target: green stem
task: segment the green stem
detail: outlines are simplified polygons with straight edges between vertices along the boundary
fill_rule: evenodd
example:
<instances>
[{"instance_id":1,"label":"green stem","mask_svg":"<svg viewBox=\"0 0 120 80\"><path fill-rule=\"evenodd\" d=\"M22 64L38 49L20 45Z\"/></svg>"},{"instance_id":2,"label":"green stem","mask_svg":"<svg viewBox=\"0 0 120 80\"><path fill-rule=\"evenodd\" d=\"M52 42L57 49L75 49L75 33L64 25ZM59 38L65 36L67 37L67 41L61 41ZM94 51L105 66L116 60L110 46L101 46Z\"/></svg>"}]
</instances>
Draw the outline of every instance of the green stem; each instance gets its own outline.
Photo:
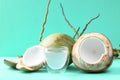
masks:
<instances>
[{"instance_id":1,"label":"green stem","mask_svg":"<svg viewBox=\"0 0 120 80\"><path fill-rule=\"evenodd\" d=\"M116 58L120 58L120 49L113 49L113 56Z\"/></svg>"},{"instance_id":2,"label":"green stem","mask_svg":"<svg viewBox=\"0 0 120 80\"><path fill-rule=\"evenodd\" d=\"M63 7L61 3L60 2L60 6L62 10L62 13L66 22L67 22L70 27L74 32L77 36L78 37L79 37L79 33L78 32L72 25L68 20L65 15Z\"/></svg>"},{"instance_id":3,"label":"green stem","mask_svg":"<svg viewBox=\"0 0 120 80\"><path fill-rule=\"evenodd\" d=\"M100 15L99 13L97 16L89 20L87 24L85 26L80 34L80 36L84 33L88 26L93 20L97 19Z\"/></svg>"},{"instance_id":4,"label":"green stem","mask_svg":"<svg viewBox=\"0 0 120 80\"><path fill-rule=\"evenodd\" d=\"M73 37L74 40L75 38L78 33L80 29L80 28L79 26L74 36ZM77 38L78 38L78 37L77 36Z\"/></svg>"},{"instance_id":5,"label":"green stem","mask_svg":"<svg viewBox=\"0 0 120 80\"><path fill-rule=\"evenodd\" d=\"M42 30L40 34L40 43L42 40L43 35L45 28L44 27L46 23L48 14L49 8L49 7L51 0L48 0L48 3L46 9L44 20L42 26Z\"/></svg>"}]
</instances>

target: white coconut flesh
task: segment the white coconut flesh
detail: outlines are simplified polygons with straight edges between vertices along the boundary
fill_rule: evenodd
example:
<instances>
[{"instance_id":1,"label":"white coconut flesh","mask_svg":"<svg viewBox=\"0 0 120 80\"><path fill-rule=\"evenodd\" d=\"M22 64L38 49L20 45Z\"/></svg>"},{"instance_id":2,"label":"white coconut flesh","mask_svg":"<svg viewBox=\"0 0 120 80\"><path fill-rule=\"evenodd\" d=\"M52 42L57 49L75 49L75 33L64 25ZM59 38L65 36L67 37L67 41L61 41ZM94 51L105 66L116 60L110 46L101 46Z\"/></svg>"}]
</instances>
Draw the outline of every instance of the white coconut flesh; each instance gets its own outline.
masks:
<instances>
[{"instance_id":1,"label":"white coconut flesh","mask_svg":"<svg viewBox=\"0 0 120 80\"><path fill-rule=\"evenodd\" d=\"M61 50L63 51L59 50L55 50L54 48L54 51L52 51L50 49L46 50L46 54L45 52L46 58L47 66L52 69L56 70L64 68L64 66L68 65L65 63L68 62L68 53L69 55L68 49L66 50ZM61 49L62 49L62 48L61 47ZM52 54L52 52L53 52L53 53Z\"/></svg>"},{"instance_id":2,"label":"white coconut flesh","mask_svg":"<svg viewBox=\"0 0 120 80\"><path fill-rule=\"evenodd\" d=\"M40 46L41 45L37 45L32 47L31 47L27 49L23 56L23 59L22 60L25 65L30 67L37 66L44 63L45 59L44 54L44 47Z\"/></svg>"},{"instance_id":3,"label":"white coconut flesh","mask_svg":"<svg viewBox=\"0 0 120 80\"><path fill-rule=\"evenodd\" d=\"M81 59L82 59L86 62L92 64L98 63L101 59L106 53L106 48L104 44L99 38L93 37L89 37L85 39L81 42L81 43L79 47L79 51Z\"/></svg>"}]
</instances>

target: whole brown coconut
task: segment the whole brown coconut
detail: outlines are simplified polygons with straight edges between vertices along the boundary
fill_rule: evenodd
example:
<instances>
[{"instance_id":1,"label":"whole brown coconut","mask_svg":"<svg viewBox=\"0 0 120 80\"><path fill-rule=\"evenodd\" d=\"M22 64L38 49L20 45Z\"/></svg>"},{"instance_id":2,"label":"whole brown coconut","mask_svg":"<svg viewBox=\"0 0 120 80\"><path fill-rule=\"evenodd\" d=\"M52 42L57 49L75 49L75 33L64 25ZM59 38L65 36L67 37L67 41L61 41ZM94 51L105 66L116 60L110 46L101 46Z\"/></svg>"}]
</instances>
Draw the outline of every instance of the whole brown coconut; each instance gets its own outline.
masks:
<instances>
[{"instance_id":1,"label":"whole brown coconut","mask_svg":"<svg viewBox=\"0 0 120 80\"><path fill-rule=\"evenodd\" d=\"M113 51L112 46L110 42L103 34L97 33L87 33L89 34L85 34L80 37L79 38L76 42L73 47L72 54L73 63L79 68L85 71L90 72L100 72L105 70L111 65L113 58Z\"/></svg>"},{"instance_id":2,"label":"whole brown coconut","mask_svg":"<svg viewBox=\"0 0 120 80\"><path fill-rule=\"evenodd\" d=\"M73 63L72 62L71 54L73 45L75 43L74 39L67 35L62 33L55 33L53 34L52 34L48 36L43 40L41 41L40 45L44 46L45 47L53 47L64 46L68 47L69 51L69 56L67 56L71 58L69 62L69 63Z\"/></svg>"}]
</instances>

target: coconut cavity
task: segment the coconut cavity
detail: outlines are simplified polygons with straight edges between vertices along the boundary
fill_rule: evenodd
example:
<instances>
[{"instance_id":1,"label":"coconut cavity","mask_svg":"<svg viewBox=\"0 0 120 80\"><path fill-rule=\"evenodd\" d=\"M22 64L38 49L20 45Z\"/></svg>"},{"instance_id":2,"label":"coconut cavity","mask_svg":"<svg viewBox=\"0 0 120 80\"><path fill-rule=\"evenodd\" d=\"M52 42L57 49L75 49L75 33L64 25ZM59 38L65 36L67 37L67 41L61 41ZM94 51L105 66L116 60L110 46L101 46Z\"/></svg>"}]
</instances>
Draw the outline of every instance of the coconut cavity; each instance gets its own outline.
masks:
<instances>
[{"instance_id":1,"label":"coconut cavity","mask_svg":"<svg viewBox=\"0 0 120 80\"><path fill-rule=\"evenodd\" d=\"M82 59L86 62L92 64L98 63L100 61L104 54L105 56L106 52L106 48L104 44L99 38L95 37L89 37L85 39L81 42L81 43L79 47L79 51L81 58Z\"/></svg>"}]
</instances>

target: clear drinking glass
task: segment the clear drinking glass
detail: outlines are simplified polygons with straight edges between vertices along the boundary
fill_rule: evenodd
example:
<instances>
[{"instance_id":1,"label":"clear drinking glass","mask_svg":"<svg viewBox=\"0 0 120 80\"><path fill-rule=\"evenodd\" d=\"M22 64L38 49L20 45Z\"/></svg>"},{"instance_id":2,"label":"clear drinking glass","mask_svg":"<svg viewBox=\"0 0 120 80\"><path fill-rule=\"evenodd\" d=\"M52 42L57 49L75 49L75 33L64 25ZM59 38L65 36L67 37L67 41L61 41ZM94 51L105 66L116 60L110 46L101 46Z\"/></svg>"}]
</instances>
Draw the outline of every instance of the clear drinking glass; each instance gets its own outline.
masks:
<instances>
[{"instance_id":1,"label":"clear drinking glass","mask_svg":"<svg viewBox=\"0 0 120 80\"><path fill-rule=\"evenodd\" d=\"M59 46L61 47L51 47L46 49L45 54L46 61L47 65L46 63L47 71L49 72L56 73L60 73L63 72L61 73L65 72L66 69L69 63L69 52L68 48L64 46Z\"/></svg>"}]
</instances>

